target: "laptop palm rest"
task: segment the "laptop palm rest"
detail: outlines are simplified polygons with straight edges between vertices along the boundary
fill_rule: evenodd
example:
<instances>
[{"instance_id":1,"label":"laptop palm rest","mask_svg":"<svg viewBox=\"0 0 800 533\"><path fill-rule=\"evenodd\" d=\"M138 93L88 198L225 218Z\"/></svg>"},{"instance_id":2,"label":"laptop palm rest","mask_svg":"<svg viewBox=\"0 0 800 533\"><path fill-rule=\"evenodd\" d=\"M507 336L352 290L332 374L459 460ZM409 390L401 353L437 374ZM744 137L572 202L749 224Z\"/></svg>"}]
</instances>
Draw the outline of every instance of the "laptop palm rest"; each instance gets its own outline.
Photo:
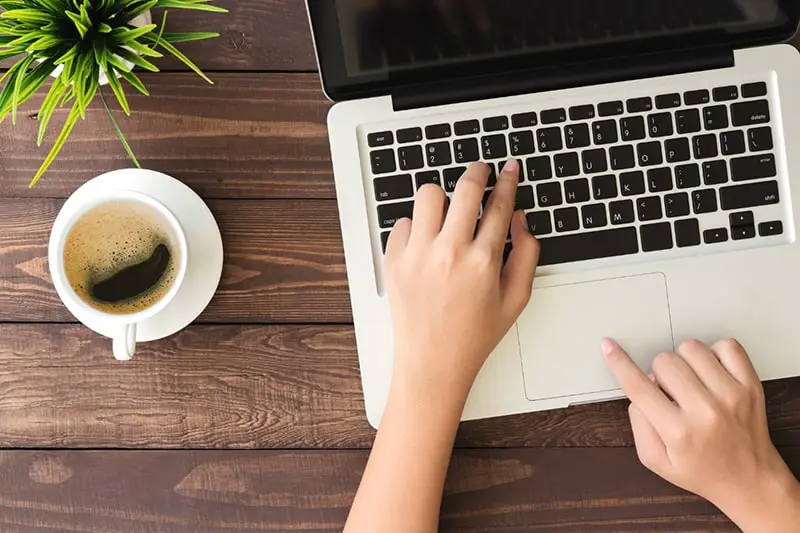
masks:
<instances>
[{"instance_id":1,"label":"laptop palm rest","mask_svg":"<svg viewBox=\"0 0 800 533\"><path fill-rule=\"evenodd\" d=\"M526 396L530 401L582 395L619 389L616 381L607 368L599 350L599 340L604 337L611 337L618 341L645 371L649 372L652 358L661 351L674 349L666 280L662 273L633 276L535 289L531 303L518 321L518 330Z\"/></svg>"}]
</instances>

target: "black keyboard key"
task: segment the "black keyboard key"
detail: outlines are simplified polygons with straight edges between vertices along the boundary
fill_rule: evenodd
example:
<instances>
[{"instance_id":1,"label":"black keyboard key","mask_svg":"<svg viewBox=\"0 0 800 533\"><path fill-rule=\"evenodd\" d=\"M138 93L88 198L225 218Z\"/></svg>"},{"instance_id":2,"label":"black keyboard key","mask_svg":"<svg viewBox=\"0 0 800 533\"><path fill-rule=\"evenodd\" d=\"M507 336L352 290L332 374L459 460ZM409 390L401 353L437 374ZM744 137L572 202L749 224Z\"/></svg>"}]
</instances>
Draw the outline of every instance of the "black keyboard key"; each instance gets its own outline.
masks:
<instances>
[{"instance_id":1,"label":"black keyboard key","mask_svg":"<svg viewBox=\"0 0 800 533\"><path fill-rule=\"evenodd\" d=\"M582 161L582 168L584 173L590 174L604 172L608 171L608 164L606 154L606 150L602 148L598 149L586 150L581 153Z\"/></svg>"},{"instance_id":2,"label":"black keyboard key","mask_svg":"<svg viewBox=\"0 0 800 533\"><path fill-rule=\"evenodd\" d=\"M452 158L450 148L450 144L445 141L444 142L434 143L426 145L425 152L428 166L432 167L436 167L448 165L452 163Z\"/></svg>"},{"instance_id":3,"label":"black keyboard key","mask_svg":"<svg viewBox=\"0 0 800 533\"><path fill-rule=\"evenodd\" d=\"M398 219L405 218L412 218L414 202L410 201L404 202L384 204L378 205L378 214L379 224L381 228L392 228Z\"/></svg>"},{"instance_id":4,"label":"black keyboard key","mask_svg":"<svg viewBox=\"0 0 800 533\"><path fill-rule=\"evenodd\" d=\"M484 159L505 159L508 155L505 136L501 134L495 135L482 137L481 143Z\"/></svg>"},{"instance_id":5,"label":"black keyboard key","mask_svg":"<svg viewBox=\"0 0 800 533\"><path fill-rule=\"evenodd\" d=\"M691 157L691 151L688 139L684 137L680 137L676 138L665 140L666 162L672 163L688 161Z\"/></svg>"},{"instance_id":6,"label":"black keyboard key","mask_svg":"<svg viewBox=\"0 0 800 533\"><path fill-rule=\"evenodd\" d=\"M455 167L443 170L444 187L447 192L454 192L458 182L465 172L467 167Z\"/></svg>"},{"instance_id":7,"label":"black keyboard key","mask_svg":"<svg viewBox=\"0 0 800 533\"><path fill-rule=\"evenodd\" d=\"M754 226L755 222L754 215L752 211L743 211L729 214L729 221L731 227L742 226Z\"/></svg>"},{"instance_id":8,"label":"black keyboard key","mask_svg":"<svg viewBox=\"0 0 800 533\"><path fill-rule=\"evenodd\" d=\"M623 196L633 196L640 195L645 193L645 187L644 174L641 170L632 172L622 173L620 176L620 188Z\"/></svg>"},{"instance_id":9,"label":"black keyboard key","mask_svg":"<svg viewBox=\"0 0 800 533\"><path fill-rule=\"evenodd\" d=\"M640 226L640 231L643 251L648 252L666 250L673 248L673 242L671 224L667 222L645 225Z\"/></svg>"},{"instance_id":10,"label":"black keyboard key","mask_svg":"<svg viewBox=\"0 0 800 533\"><path fill-rule=\"evenodd\" d=\"M417 127L418 128L414 128L402 129L397 131L397 139L398 143L403 143L420 142L423 138L422 129Z\"/></svg>"},{"instance_id":11,"label":"black keyboard key","mask_svg":"<svg viewBox=\"0 0 800 533\"><path fill-rule=\"evenodd\" d=\"M557 109L552 109L546 110L541 112L540 117L542 124L550 124L562 122L566 121L567 117L566 111L562 107Z\"/></svg>"},{"instance_id":12,"label":"black keyboard key","mask_svg":"<svg viewBox=\"0 0 800 533\"><path fill-rule=\"evenodd\" d=\"M554 210L554 216L555 228L557 232L575 231L579 229L579 213L577 208L572 207L570 208L565 208Z\"/></svg>"},{"instance_id":13,"label":"black keyboard key","mask_svg":"<svg viewBox=\"0 0 800 533\"><path fill-rule=\"evenodd\" d=\"M561 188L561 184L557 182L539 184L537 187L537 199L539 207L548 207L560 205L563 203Z\"/></svg>"},{"instance_id":14,"label":"black keyboard key","mask_svg":"<svg viewBox=\"0 0 800 533\"><path fill-rule=\"evenodd\" d=\"M369 134L367 138L369 147L378 147L392 145L394 142L394 134L390 131L383 132L378 132Z\"/></svg>"},{"instance_id":15,"label":"black keyboard key","mask_svg":"<svg viewBox=\"0 0 800 533\"><path fill-rule=\"evenodd\" d=\"M465 139L460 139L453 142L453 150L455 158L455 162L461 164L478 161L480 159L480 155L477 138L467 138Z\"/></svg>"},{"instance_id":16,"label":"black keyboard key","mask_svg":"<svg viewBox=\"0 0 800 533\"><path fill-rule=\"evenodd\" d=\"M766 123L770 121L769 104L767 100L758 100L756 101L750 101L732 104L731 109L732 122L734 126L746 126Z\"/></svg>"},{"instance_id":17,"label":"black keyboard key","mask_svg":"<svg viewBox=\"0 0 800 533\"><path fill-rule=\"evenodd\" d=\"M424 168L424 157L422 147L418 145L414 145L412 146L408 146L400 147L398 151L399 166L401 170L414 170Z\"/></svg>"},{"instance_id":18,"label":"black keyboard key","mask_svg":"<svg viewBox=\"0 0 800 533\"><path fill-rule=\"evenodd\" d=\"M761 154L763 155L750 156L730 159L731 171L733 181L743 181L777 176L775 159L773 154Z\"/></svg>"},{"instance_id":19,"label":"black keyboard key","mask_svg":"<svg viewBox=\"0 0 800 533\"><path fill-rule=\"evenodd\" d=\"M649 191L653 193L668 191L672 189L673 187L671 171L669 167L662 167L660 168L651 169L647 171L648 187Z\"/></svg>"},{"instance_id":20,"label":"black keyboard key","mask_svg":"<svg viewBox=\"0 0 800 533\"><path fill-rule=\"evenodd\" d=\"M713 95L714 101L718 102L723 101L734 100L738 98L738 87L731 85L733 86L727 86L715 88L713 90Z\"/></svg>"},{"instance_id":21,"label":"black keyboard key","mask_svg":"<svg viewBox=\"0 0 800 533\"><path fill-rule=\"evenodd\" d=\"M568 203L577 203L589 201L590 197L589 184L587 179L582 178L565 181L564 186L565 198Z\"/></svg>"},{"instance_id":22,"label":"black keyboard key","mask_svg":"<svg viewBox=\"0 0 800 533\"><path fill-rule=\"evenodd\" d=\"M633 202L630 200L622 200L609 203L610 221L614 225L633 223L635 220L635 216Z\"/></svg>"},{"instance_id":23,"label":"black keyboard key","mask_svg":"<svg viewBox=\"0 0 800 533\"><path fill-rule=\"evenodd\" d=\"M728 114L727 109L725 105L719 105L717 106L710 106L703 109L703 116L706 130L717 130L729 127Z\"/></svg>"},{"instance_id":24,"label":"black keyboard key","mask_svg":"<svg viewBox=\"0 0 800 533\"><path fill-rule=\"evenodd\" d=\"M750 151L755 152L767 150L771 150L773 146L772 132L770 126L756 128L748 130L747 135L748 143Z\"/></svg>"},{"instance_id":25,"label":"black keyboard key","mask_svg":"<svg viewBox=\"0 0 800 533\"><path fill-rule=\"evenodd\" d=\"M425 134L427 139L432 140L450 137L452 133L450 124L438 124L425 127Z\"/></svg>"},{"instance_id":26,"label":"black keyboard key","mask_svg":"<svg viewBox=\"0 0 800 533\"><path fill-rule=\"evenodd\" d=\"M438 170L434 170L432 171L426 171L417 173L415 176L416 185L417 189L421 188L424 184L433 184L441 186L441 181L440 174Z\"/></svg>"},{"instance_id":27,"label":"black keyboard key","mask_svg":"<svg viewBox=\"0 0 800 533\"><path fill-rule=\"evenodd\" d=\"M703 232L703 239L706 244L711 244L725 242L728 240L728 232L727 228L718 228L714 229L710 229Z\"/></svg>"},{"instance_id":28,"label":"black keyboard key","mask_svg":"<svg viewBox=\"0 0 800 533\"><path fill-rule=\"evenodd\" d=\"M767 86L765 82L759 82L753 83L745 84L741 86L741 93L742 97L747 98L759 97L767 95Z\"/></svg>"},{"instance_id":29,"label":"black keyboard key","mask_svg":"<svg viewBox=\"0 0 800 533\"><path fill-rule=\"evenodd\" d=\"M604 204L594 204L590 205L586 205L581 207L581 216L584 229L594 229L606 226L608 223L606 212L606 208Z\"/></svg>"},{"instance_id":30,"label":"black keyboard key","mask_svg":"<svg viewBox=\"0 0 800 533\"><path fill-rule=\"evenodd\" d=\"M735 155L743 153L746 151L746 146L744 134L741 130L734 130L721 133L720 138L721 151L723 155Z\"/></svg>"},{"instance_id":31,"label":"black keyboard key","mask_svg":"<svg viewBox=\"0 0 800 533\"><path fill-rule=\"evenodd\" d=\"M508 117L504 116L497 116L483 119L483 128L485 132L489 132L500 131L505 130L509 128L509 122Z\"/></svg>"},{"instance_id":32,"label":"black keyboard key","mask_svg":"<svg viewBox=\"0 0 800 533\"><path fill-rule=\"evenodd\" d=\"M629 117L620 119L620 132L623 141L632 141L644 139L646 134L645 129L645 122L643 117L639 116Z\"/></svg>"},{"instance_id":33,"label":"black keyboard key","mask_svg":"<svg viewBox=\"0 0 800 533\"><path fill-rule=\"evenodd\" d=\"M530 231L536 236L549 234L552 233L552 227L550 213L547 211L540 211L538 212L532 212L527 214L527 219Z\"/></svg>"},{"instance_id":34,"label":"black keyboard key","mask_svg":"<svg viewBox=\"0 0 800 533\"><path fill-rule=\"evenodd\" d=\"M671 113L665 112L663 113L659 113L648 115L647 119L648 123L649 136L655 138L673 135L673 131L672 117Z\"/></svg>"},{"instance_id":35,"label":"black keyboard key","mask_svg":"<svg viewBox=\"0 0 800 533\"><path fill-rule=\"evenodd\" d=\"M555 173L557 177L566 177L578 175L580 172L580 165L577 152L567 152L556 155L554 158Z\"/></svg>"},{"instance_id":36,"label":"black keyboard key","mask_svg":"<svg viewBox=\"0 0 800 533\"><path fill-rule=\"evenodd\" d=\"M468 120L454 123L454 130L456 135L459 136L472 135L479 134L481 130L479 120Z\"/></svg>"},{"instance_id":37,"label":"black keyboard key","mask_svg":"<svg viewBox=\"0 0 800 533\"><path fill-rule=\"evenodd\" d=\"M379 178L374 179L373 183L376 200L380 202L413 197L414 190L410 174L404 174Z\"/></svg>"},{"instance_id":38,"label":"black keyboard key","mask_svg":"<svg viewBox=\"0 0 800 533\"><path fill-rule=\"evenodd\" d=\"M703 190L699 190L692 192L692 198L693 210L695 214L703 214L716 212L718 208L716 193L714 189L705 189Z\"/></svg>"},{"instance_id":39,"label":"black keyboard key","mask_svg":"<svg viewBox=\"0 0 800 533\"><path fill-rule=\"evenodd\" d=\"M569 107L569 114L570 120L577 121L582 120L586 120L591 119L595 117L595 110L593 105L583 105L579 106Z\"/></svg>"},{"instance_id":40,"label":"black keyboard key","mask_svg":"<svg viewBox=\"0 0 800 533\"><path fill-rule=\"evenodd\" d=\"M727 163L723 160L715 160L717 161L704 162L702 166L703 168L703 180L706 185L716 185L728 182Z\"/></svg>"},{"instance_id":41,"label":"black keyboard key","mask_svg":"<svg viewBox=\"0 0 800 533\"><path fill-rule=\"evenodd\" d=\"M515 206L515 210L529 210L534 208L535 204L533 187L529 185L517 187Z\"/></svg>"},{"instance_id":42,"label":"black keyboard key","mask_svg":"<svg viewBox=\"0 0 800 533\"><path fill-rule=\"evenodd\" d=\"M656 96L656 107L659 109L665 109L677 107L681 107L681 99L680 94L676 93L667 94Z\"/></svg>"},{"instance_id":43,"label":"black keyboard key","mask_svg":"<svg viewBox=\"0 0 800 533\"><path fill-rule=\"evenodd\" d=\"M524 180L524 170L521 164L519 165L518 166L518 182L523 182ZM498 162L498 168L501 173L502 171L505 166L507 162L503 161L504 162Z\"/></svg>"},{"instance_id":44,"label":"black keyboard key","mask_svg":"<svg viewBox=\"0 0 800 533\"><path fill-rule=\"evenodd\" d=\"M690 205L688 193L682 192L681 193L677 193L666 195L664 199L664 209L667 217L672 218L684 216L688 216L690 213Z\"/></svg>"},{"instance_id":45,"label":"black keyboard key","mask_svg":"<svg viewBox=\"0 0 800 533\"><path fill-rule=\"evenodd\" d=\"M684 101L687 106L698 105L705 104L710 102L710 95L708 90L697 90L693 91L689 91L684 93Z\"/></svg>"},{"instance_id":46,"label":"black keyboard key","mask_svg":"<svg viewBox=\"0 0 800 533\"><path fill-rule=\"evenodd\" d=\"M636 164L636 158L632 145L624 145L612 146L609 151L611 163L611 168L614 170L623 170L633 168Z\"/></svg>"},{"instance_id":47,"label":"black keyboard key","mask_svg":"<svg viewBox=\"0 0 800 533\"><path fill-rule=\"evenodd\" d=\"M593 232L584 232L571 235L540 239L541 251L538 265L543 266L635 254L639 252L637 233L635 227L627 227Z\"/></svg>"},{"instance_id":48,"label":"black keyboard key","mask_svg":"<svg viewBox=\"0 0 800 533\"><path fill-rule=\"evenodd\" d=\"M382 250L385 255L388 243L388 242L391 232L386 231L388 232L382 232L381 234L381 238Z\"/></svg>"},{"instance_id":49,"label":"black keyboard key","mask_svg":"<svg viewBox=\"0 0 800 533\"><path fill-rule=\"evenodd\" d=\"M391 149L387 149L383 150L378 150L370 153L371 167L372 173L376 175L389 173L397 171L397 167L395 159L395 152Z\"/></svg>"},{"instance_id":50,"label":"black keyboard key","mask_svg":"<svg viewBox=\"0 0 800 533\"><path fill-rule=\"evenodd\" d=\"M704 159L718 156L717 141L716 135L712 134L706 134L693 137L692 141L693 145L694 155L696 159Z\"/></svg>"},{"instance_id":51,"label":"black keyboard key","mask_svg":"<svg viewBox=\"0 0 800 533\"><path fill-rule=\"evenodd\" d=\"M624 112L624 106L622 101L614 101L610 102L606 102L598 104L598 112L599 116L603 117L619 115Z\"/></svg>"},{"instance_id":52,"label":"black keyboard key","mask_svg":"<svg viewBox=\"0 0 800 533\"><path fill-rule=\"evenodd\" d=\"M509 134L509 146L511 155L515 157L534 153L535 149L535 144L533 132L529 131L518 131Z\"/></svg>"},{"instance_id":53,"label":"black keyboard key","mask_svg":"<svg viewBox=\"0 0 800 533\"><path fill-rule=\"evenodd\" d=\"M720 189L720 200L723 210L749 209L756 206L777 204L780 199L777 181L764 181L725 187Z\"/></svg>"},{"instance_id":54,"label":"black keyboard key","mask_svg":"<svg viewBox=\"0 0 800 533\"><path fill-rule=\"evenodd\" d=\"M697 109L687 109L685 110L677 111L675 114L676 129L679 134L695 133L701 131L702 127L701 123L700 114Z\"/></svg>"},{"instance_id":55,"label":"black keyboard key","mask_svg":"<svg viewBox=\"0 0 800 533\"><path fill-rule=\"evenodd\" d=\"M679 248L697 246L701 244L698 219L687 219L683 220L675 221L675 237L676 243Z\"/></svg>"},{"instance_id":56,"label":"black keyboard key","mask_svg":"<svg viewBox=\"0 0 800 533\"><path fill-rule=\"evenodd\" d=\"M754 225L749 226L739 226L731 228L731 236L732 240L742 240L755 238L756 234L756 229Z\"/></svg>"},{"instance_id":57,"label":"black keyboard key","mask_svg":"<svg viewBox=\"0 0 800 533\"><path fill-rule=\"evenodd\" d=\"M566 143L566 147L570 149L582 148L590 145L590 133L588 124L582 123L584 124L576 124L567 126L564 128L564 132Z\"/></svg>"},{"instance_id":58,"label":"black keyboard key","mask_svg":"<svg viewBox=\"0 0 800 533\"><path fill-rule=\"evenodd\" d=\"M699 168L698 164L694 163L688 164L675 167L675 180L677 188L682 189L698 187L701 183Z\"/></svg>"},{"instance_id":59,"label":"black keyboard key","mask_svg":"<svg viewBox=\"0 0 800 533\"><path fill-rule=\"evenodd\" d=\"M618 142L618 137L616 120L607 120L597 121L592 124L592 134L595 145L599 145L612 144Z\"/></svg>"},{"instance_id":60,"label":"black keyboard key","mask_svg":"<svg viewBox=\"0 0 800 533\"><path fill-rule=\"evenodd\" d=\"M542 128L537 131L536 135L539 151L545 152L561 150L563 146L561 134L561 129L557 127L552 127L550 128Z\"/></svg>"},{"instance_id":61,"label":"black keyboard key","mask_svg":"<svg viewBox=\"0 0 800 533\"><path fill-rule=\"evenodd\" d=\"M486 163L490 170L490 173L487 182L487 187L495 187L497 180L497 168L494 162Z\"/></svg>"},{"instance_id":62,"label":"black keyboard key","mask_svg":"<svg viewBox=\"0 0 800 533\"><path fill-rule=\"evenodd\" d=\"M531 112L527 113L524 113L512 115L512 124L514 128L524 128L536 126L538 124L537 115L535 112Z\"/></svg>"},{"instance_id":63,"label":"black keyboard key","mask_svg":"<svg viewBox=\"0 0 800 533\"><path fill-rule=\"evenodd\" d=\"M659 165L663 163L663 156L660 141L653 141L651 142L637 144L638 160L640 166L648 166Z\"/></svg>"},{"instance_id":64,"label":"black keyboard key","mask_svg":"<svg viewBox=\"0 0 800 533\"><path fill-rule=\"evenodd\" d=\"M627 100L627 109L629 113L633 113L646 112L651 111L653 108L652 98L648 97L644 97L640 98L631 99Z\"/></svg>"},{"instance_id":65,"label":"black keyboard key","mask_svg":"<svg viewBox=\"0 0 800 533\"><path fill-rule=\"evenodd\" d=\"M526 160L527 174L529 181L536 181L549 179L553 176L550 156L541 156L537 157L529 158Z\"/></svg>"},{"instance_id":66,"label":"black keyboard key","mask_svg":"<svg viewBox=\"0 0 800 533\"><path fill-rule=\"evenodd\" d=\"M592 186L593 196L595 200L604 200L614 198L617 196L617 185L615 175L604 175L602 176L596 176L592 178Z\"/></svg>"},{"instance_id":67,"label":"black keyboard key","mask_svg":"<svg viewBox=\"0 0 800 533\"><path fill-rule=\"evenodd\" d=\"M651 221L660 219L663 215L661 203L661 199L655 195L651 197L644 197L636 200L638 215L639 220L643 222Z\"/></svg>"},{"instance_id":68,"label":"black keyboard key","mask_svg":"<svg viewBox=\"0 0 800 533\"><path fill-rule=\"evenodd\" d=\"M783 233L783 225L782 221L773 221L769 222L763 222L758 225L759 235L763 237L770 236L779 235Z\"/></svg>"}]
</instances>

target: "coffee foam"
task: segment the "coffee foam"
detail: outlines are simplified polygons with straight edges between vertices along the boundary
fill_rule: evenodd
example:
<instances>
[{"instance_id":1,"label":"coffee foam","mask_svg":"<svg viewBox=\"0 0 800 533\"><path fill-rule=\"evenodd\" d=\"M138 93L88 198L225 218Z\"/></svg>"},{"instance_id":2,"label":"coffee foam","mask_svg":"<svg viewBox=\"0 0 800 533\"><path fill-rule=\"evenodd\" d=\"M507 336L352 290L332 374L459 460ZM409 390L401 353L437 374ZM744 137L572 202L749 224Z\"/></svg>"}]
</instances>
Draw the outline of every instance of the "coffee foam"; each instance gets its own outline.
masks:
<instances>
[{"instance_id":1,"label":"coffee foam","mask_svg":"<svg viewBox=\"0 0 800 533\"><path fill-rule=\"evenodd\" d=\"M79 218L70 231L65 242L63 258L66 276L73 290L83 302L100 311L113 314L130 314L145 310L163 298L177 278L179 261L179 249L171 241L169 227L158 212L143 203L129 201L117 201L104 204L91 210ZM164 244L169 248L171 255L170 263L160 281L147 291L130 300L113 303L98 301L92 297L92 287L126 268L146 261L159 244Z\"/></svg>"}]
</instances>

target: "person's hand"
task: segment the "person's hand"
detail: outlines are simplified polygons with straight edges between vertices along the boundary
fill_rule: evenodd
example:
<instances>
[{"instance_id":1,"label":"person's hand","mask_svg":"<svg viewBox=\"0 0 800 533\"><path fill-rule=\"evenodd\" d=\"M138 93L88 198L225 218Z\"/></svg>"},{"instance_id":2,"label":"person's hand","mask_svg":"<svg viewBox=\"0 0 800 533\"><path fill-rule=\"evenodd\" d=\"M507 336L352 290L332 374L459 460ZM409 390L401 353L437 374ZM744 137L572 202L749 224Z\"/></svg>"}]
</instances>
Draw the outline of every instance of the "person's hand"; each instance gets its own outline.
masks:
<instances>
[{"instance_id":1,"label":"person's hand","mask_svg":"<svg viewBox=\"0 0 800 533\"><path fill-rule=\"evenodd\" d=\"M519 165L514 161L506 164L478 225L481 203L489 175L489 168L483 163L473 163L459 180L449 207L445 193L440 186L425 185L417 193L413 220L402 219L397 222L387 245L385 268L395 336L394 386L413 387L415 393L449 394L464 399L486 358L509 330L529 300L539 252L538 243L529 231L524 213L514 211ZM504 267L502 258L510 225L513 249Z\"/></svg>"},{"instance_id":2,"label":"person's hand","mask_svg":"<svg viewBox=\"0 0 800 533\"><path fill-rule=\"evenodd\" d=\"M661 353L653 361L653 376L646 376L621 347L609 339L603 339L601 348L609 366L631 403L629 413L638 455L644 466L673 484L708 499L747 531L769 532L790 531L772 519L792 519L787 514L800 512L798 484L770 440L767 423L763 388L746 352L736 340L722 340L710 348L696 340L684 342L675 353ZM784 525L796 527L790 520ZM776 504L783 512L776 511Z\"/></svg>"}]
</instances>

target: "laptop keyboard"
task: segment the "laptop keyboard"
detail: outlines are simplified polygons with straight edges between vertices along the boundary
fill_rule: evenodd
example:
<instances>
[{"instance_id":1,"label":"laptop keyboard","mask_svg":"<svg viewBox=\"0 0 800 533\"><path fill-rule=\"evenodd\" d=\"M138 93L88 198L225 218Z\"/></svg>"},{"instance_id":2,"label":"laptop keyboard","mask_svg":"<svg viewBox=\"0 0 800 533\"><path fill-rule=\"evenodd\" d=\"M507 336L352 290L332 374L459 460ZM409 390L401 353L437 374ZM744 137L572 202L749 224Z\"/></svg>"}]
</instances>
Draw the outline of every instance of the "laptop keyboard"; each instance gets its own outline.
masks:
<instances>
[{"instance_id":1,"label":"laptop keyboard","mask_svg":"<svg viewBox=\"0 0 800 533\"><path fill-rule=\"evenodd\" d=\"M528 223L542 245L541 266L683 248L713 246L732 240L756 239L783 234L783 222L773 214L761 217L758 208L780 202L767 83L757 82L590 104L488 116L368 133L369 161L384 252L390 229L399 218L413 216L414 192L427 182L442 186L450 196L469 162L485 161L491 169L484 206L496 181L496 176L508 158L520 159L520 179L515 206L526 211ZM718 212L727 213L726 224L720 224Z\"/></svg>"}]
</instances>

